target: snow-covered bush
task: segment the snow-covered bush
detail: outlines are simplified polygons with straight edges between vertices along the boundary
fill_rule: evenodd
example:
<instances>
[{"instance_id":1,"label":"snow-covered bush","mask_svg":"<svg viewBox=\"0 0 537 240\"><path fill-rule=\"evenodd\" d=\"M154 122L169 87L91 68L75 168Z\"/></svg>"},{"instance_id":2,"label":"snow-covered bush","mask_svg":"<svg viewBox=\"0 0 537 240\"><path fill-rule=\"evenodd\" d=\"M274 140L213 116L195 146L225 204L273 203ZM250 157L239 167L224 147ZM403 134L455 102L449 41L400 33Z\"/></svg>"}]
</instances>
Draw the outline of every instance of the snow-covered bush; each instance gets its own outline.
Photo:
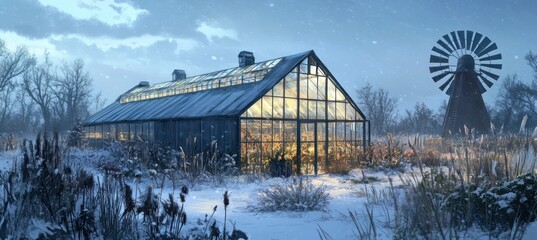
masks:
<instances>
[{"instance_id":1,"label":"snow-covered bush","mask_svg":"<svg viewBox=\"0 0 537 240\"><path fill-rule=\"evenodd\" d=\"M48 238L71 238L78 234L90 237L94 232L94 208L95 202L92 194L94 183L92 175L82 170L74 171L62 161L64 146L60 142L58 133L55 133L53 138L49 139L46 134L37 136L34 146L32 141L25 141L21 144L22 156L22 163L7 174L2 174L0 181L7 192L0 195L0 200L3 207L0 211L0 238L7 239L31 238L30 234ZM48 227L42 232L34 232L39 229L25 224L29 222L47 222Z\"/></svg>"},{"instance_id":2,"label":"snow-covered bush","mask_svg":"<svg viewBox=\"0 0 537 240\"><path fill-rule=\"evenodd\" d=\"M103 164L103 168L114 167L120 169L124 175L134 177L137 173L146 172L146 170L153 169L159 172L169 169L177 169L179 153L169 147L163 148L156 144L149 144L140 140L134 140L136 141L120 142L115 141L108 144L106 148L112 158L107 162Z\"/></svg>"},{"instance_id":3,"label":"snow-covered bush","mask_svg":"<svg viewBox=\"0 0 537 240\"><path fill-rule=\"evenodd\" d=\"M466 227L470 227L474 222L485 229L498 228L501 230L509 229L515 224L525 224L535 220L537 212L537 180L535 174L527 173L516 178L510 181L503 181L492 187L482 186L481 187L474 184L465 185L458 185L453 193L448 196L444 201L443 208L452 214L453 221L465 223Z\"/></svg>"},{"instance_id":4,"label":"snow-covered bush","mask_svg":"<svg viewBox=\"0 0 537 240\"><path fill-rule=\"evenodd\" d=\"M323 210L328 205L329 195L326 188L322 185L318 186L314 185L310 180L304 177L294 177L286 184L273 185L268 188L262 190L258 193L257 206L251 206L254 210L261 211L310 211Z\"/></svg>"}]
</instances>

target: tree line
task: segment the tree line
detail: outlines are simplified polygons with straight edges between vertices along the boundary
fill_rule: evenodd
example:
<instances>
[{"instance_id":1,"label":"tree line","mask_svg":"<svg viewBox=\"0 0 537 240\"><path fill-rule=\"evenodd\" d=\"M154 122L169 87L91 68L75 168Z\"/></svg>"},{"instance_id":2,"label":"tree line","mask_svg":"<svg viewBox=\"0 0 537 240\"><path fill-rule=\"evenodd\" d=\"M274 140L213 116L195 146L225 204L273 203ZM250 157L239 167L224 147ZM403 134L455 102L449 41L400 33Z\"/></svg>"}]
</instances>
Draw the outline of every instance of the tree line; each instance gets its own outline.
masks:
<instances>
[{"instance_id":1,"label":"tree line","mask_svg":"<svg viewBox=\"0 0 537 240\"><path fill-rule=\"evenodd\" d=\"M381 136L387 133L408 134L414 133L427 134L440 134L447 106L447 101L443 102L439 109L434 110L422 102L416 104L413 109L404 111L402 114L397 111L397 99L391 96L388 91L381 88L375 88L369 84L357 90L358 104L371 123L371 133L377 136ZM534 131L529 128L537 126L537 54L530 51L525 58L527 63L534 73L533 79L526 81L521 79L515 74L507 75L501 82L499 93L494 103L486 106L491 118L491 127L494 127L496 132L513 133L521 131L521 126L528 131Z\"/></svg>"},{"instance_id":2,"label":"tree line","mask_svg":"<svg viewBox=\"0 0 537 240\"><path fill-rule=\"evenodd\" d=\"M18 46L15 50L11 51L6 47L6 43L0 39L0 133L12 133L23 134L34 133L39 131L66 130L73 128L74 123L89 116L92 103L101 103L100 94L95 94L93 90L93 80L84 65L84 61L80 59L58 63L53 63L47 51L41 56L36 56L23 46Z\"/></svg>"}]
</instances>

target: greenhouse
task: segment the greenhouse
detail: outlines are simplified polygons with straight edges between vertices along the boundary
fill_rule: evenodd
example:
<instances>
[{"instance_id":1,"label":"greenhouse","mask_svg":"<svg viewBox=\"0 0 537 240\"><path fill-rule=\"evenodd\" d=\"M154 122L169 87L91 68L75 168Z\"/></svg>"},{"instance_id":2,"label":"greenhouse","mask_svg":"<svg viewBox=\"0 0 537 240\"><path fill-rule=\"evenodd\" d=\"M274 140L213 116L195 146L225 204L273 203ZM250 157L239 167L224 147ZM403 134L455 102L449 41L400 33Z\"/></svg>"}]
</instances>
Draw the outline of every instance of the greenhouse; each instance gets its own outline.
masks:
<instances>
[{"instance_id":1,"label":"greenhouse","mask_svg":"<svg viewBox=\"0 0 537 240\"><path fill-rule=\"evenodd\" d=\"M209 149L212 143L217 143L221 152L237 155L238 164L243 172L267 172L271 159L290 161L294 173L299 174L323 173L329 165L345 161L357 161L357 157L369 143L369 123L362 112L329 71L312 51L256 63L252 53L244 51L239 54L239 67L188 77L183 70L175 70L172 74L172 81L151 85L147 82L142 82L119 97L116 101L90 117L84 123L87 137L92 146L102 146L111 141L141 141L159 144L177 149L181 147L185 152L200 153Z\"/></svg>"}]
</instances>

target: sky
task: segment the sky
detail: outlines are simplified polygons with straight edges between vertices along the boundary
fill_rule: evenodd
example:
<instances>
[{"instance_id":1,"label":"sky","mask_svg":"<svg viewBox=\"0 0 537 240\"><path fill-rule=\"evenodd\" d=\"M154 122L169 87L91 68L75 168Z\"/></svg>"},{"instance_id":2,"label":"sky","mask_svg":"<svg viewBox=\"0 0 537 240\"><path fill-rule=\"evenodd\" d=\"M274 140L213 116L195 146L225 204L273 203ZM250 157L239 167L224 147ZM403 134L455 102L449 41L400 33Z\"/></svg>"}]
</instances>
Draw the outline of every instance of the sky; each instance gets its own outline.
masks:
<instances>
[{"instance_id":1,"label":"sky","mask_svg":"<svg viewBox=\"0 0 537 240\"><path fill-rule=\"evenodd\" d=\"M182 69L191 76L238 66L237 54L243 50L253 51L257 61L261 61L313 50L352 97L356 98L356 90L368 84L385 89L398 101L400 114L422 101L436 110L447 97L432 80L428 68L431 49L443 35L456 30L473 30L488 36L498 47L503 56L500 81L482 96L487 104L493 104L503 77L516 73L522 81L531 81L533 74L523 57L530 51L537 51L537 34L535 30L537 2L533 0L515 1L468 0L440 1L433 0L363 1L326 0L294 1L244 1L116 0L0 0L0 37L11 50L22 44L39 58L47 50L55 62L68 61L81 57L86 64L86 68L94 79L94 87L109 103L141 81L148 81L152 84L171 80L172 69Z\"/></svg>"}]
</instances>

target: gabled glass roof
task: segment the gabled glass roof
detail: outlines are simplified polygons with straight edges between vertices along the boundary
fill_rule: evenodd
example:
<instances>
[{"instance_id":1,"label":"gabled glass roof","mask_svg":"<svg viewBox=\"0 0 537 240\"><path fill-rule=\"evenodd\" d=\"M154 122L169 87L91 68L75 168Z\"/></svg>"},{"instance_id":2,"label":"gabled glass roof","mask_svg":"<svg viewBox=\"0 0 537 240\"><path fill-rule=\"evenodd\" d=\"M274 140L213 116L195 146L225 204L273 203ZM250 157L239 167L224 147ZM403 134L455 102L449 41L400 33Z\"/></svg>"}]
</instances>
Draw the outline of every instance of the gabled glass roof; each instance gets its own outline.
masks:
<instances>
[{"instance_id":1,"label":"gabled glass roof","mask_svg":"<svg viewBox=\"0 0 537 240\"><path fill-rule=\"evenodd\" d=\"M279 58L253 64L248 66L232 68L205 74L194 76L181 80L160 83L147 87L140 87L136 88L131 91L126 93L121 96L120 101L122 103L152 99L181 94L231 86L255 82L264 79L268 72L280 62L282 58Z\"/></svg>"}]
</instances>

